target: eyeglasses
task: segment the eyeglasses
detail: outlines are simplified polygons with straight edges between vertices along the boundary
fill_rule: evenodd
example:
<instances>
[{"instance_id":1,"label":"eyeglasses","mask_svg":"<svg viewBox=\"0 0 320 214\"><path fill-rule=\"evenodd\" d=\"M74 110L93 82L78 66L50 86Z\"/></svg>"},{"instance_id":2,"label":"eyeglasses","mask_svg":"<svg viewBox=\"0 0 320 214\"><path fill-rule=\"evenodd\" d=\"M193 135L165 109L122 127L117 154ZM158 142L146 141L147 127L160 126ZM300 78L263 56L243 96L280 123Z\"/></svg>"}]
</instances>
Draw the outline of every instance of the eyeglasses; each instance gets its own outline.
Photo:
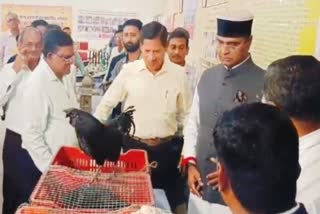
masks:
<instances>
[{"instance_id":1,"label":"eyeglasses","mask_svg":"<svg viewBox=\"0 0 320 214\"><path fill-rule=\"evenodd\" d=\"M64 62L71 64L74 62L74 55L65 57L65 56L60 55L56 53L52 53L62 59Z\"/></svg>"}]
</instances>

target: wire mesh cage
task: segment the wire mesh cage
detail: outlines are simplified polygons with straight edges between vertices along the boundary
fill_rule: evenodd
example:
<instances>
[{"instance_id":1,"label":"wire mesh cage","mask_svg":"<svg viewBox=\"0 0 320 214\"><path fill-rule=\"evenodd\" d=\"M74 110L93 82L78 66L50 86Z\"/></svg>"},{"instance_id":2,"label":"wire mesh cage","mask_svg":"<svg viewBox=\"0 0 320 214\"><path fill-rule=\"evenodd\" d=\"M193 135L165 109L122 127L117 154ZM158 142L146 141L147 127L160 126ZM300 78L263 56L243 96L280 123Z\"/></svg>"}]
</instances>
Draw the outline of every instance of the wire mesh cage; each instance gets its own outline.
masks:
<instances>
[{"instance_id":1,"label":"wire mesh cage","mask_svg":"<svg viewBox=\"0 0 320 214\"><path fill-rule=\"evenodd\" d=\"M78 170L63 166L51 166L50 170L43 176L42 176L30 198L32 205L34 205L67 210L71 209L80 213L86 212L95 213L108 213L126 208L139 207L143 205L153 205L154 203L153 192L149 175L143 172L121 173L106 173L100 174L93 182L92 179L96 172L84 171Z\"/></svg>"},{"instance_id":2,"label":"wire mesh cage","mask_svg":"<svg viewBox=\"0 0 320 214\"><path fill-rule=\"evenodd\" d=\"M130 150L126 153L122 154L117 164L106 161L102 167L99 167L94 160L79 149L74 147L62 147L57 154L48 171L42 175L39 181L30 197L30 205L21 207L16 213L21 214L41 214L45 213L56 214L73 214L77 213L82 214L100 214L104 213L113 214L113 213L122 214L130 213L138 209L143 205L154 205L154 199L150 176L148 173L148 162L147 153L142 150ZM96 177L98 169L102 172Z\"/></svg>"},{"instance_id":3,"label":"wire mesh cage","mask_svg":"<svg viewBox=\"0 0 320 214\"><path fill-rule=\"evenodd\" d=\"M101 211L82 211L71 209L61 209L45 207L28 205L24 205L26 206L21 207L17 210L15 214L105 214L105 212ZM116 211L111 211L107 213L109 214L131 214L131 213L136 211L136 208L134 207L130 208L128 208Z\"/></svg>"}]
</instances>

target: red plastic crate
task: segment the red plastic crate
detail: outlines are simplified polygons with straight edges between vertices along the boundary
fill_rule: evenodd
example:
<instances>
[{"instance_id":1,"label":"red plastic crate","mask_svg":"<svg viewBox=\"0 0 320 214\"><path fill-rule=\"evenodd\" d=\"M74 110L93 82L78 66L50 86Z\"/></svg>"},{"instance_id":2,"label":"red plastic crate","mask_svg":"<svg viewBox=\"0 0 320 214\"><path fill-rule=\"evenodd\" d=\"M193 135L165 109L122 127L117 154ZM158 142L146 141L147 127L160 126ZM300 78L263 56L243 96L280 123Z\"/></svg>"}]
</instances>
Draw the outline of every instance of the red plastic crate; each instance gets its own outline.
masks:
<instances>
[{"instance_id":1,"label":"red plastic crate","mask_svg":"<svg viewBox=\"0 0 320 214\"><path fill-rule=\"evenodd\" d=\"M118 172L149 172L149 164L147 154L145 150L132 149L121 155L116 165L115 166L115 162L105 161L104 165L101 171L105 173L110 173L115 171ZM80 170L91 171L97 171L98 167L97 163L93 159L78 148L74 147L62 147L57 154L52 164L53 165L60 165L69 167Z\"/></svg>"}]
</instances>

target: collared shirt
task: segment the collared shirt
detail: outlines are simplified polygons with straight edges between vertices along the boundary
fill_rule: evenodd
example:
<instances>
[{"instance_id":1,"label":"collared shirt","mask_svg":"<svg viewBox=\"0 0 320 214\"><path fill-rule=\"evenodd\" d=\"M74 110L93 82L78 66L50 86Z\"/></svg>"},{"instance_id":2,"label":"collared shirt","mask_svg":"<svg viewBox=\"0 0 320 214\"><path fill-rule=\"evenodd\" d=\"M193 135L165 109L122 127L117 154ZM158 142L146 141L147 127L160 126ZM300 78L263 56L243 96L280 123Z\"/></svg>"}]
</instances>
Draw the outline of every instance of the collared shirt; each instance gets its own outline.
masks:
<instances>
[{"instance_id":1,"label":"collared shirt","mask_svg":"<svg viewBox=\"0 0 320 214\"><path fill-rule=\"evenodd\" d=\"M297 202L303 202L307 210L311 214L320 213L320 152L320 128L304 136L299 139L299 160L301 168L301 173L298 180L297 185Z\"/></svg>"},{"instance_id":2,"label":"collared shirt","mask_svg":"<svg viewBox=\"0 0 320 214\"><path fill-rule=\"evenodd\" d=\"M7 31L9 32L4 32L0 37L0 64L2 63L3 65L7 62L9 58L16 54L17 43L16 40L16 35L13 35L11 32Z\"/></svg>"},{"instance_id":3,"label":"collared shirt","mask_svg":"<svg viewBox=\"0 0 320 214\"><path fill-rule=\"evenodd\" d=\"M174 135L177 130L178 120L186 120L191 103L191 97L186 75L182 67L174 64L167 60L165 60L161 70L157 74L153 75L147 68L143 60L138 60L124 65L122 70L116 78L102 99L96 110L95 115L100 121L105 122L111 113L112 109L120 102L124 102L124 109L132 105L136 110L133 115L136 128L135 136L142 138L146 138L165 137Z\"/></svg>"},{"instance_id":4,"label":"collared shirt","mask_svg":"<svg viewBox=\"0 0 320 214\"><path fill-rule=\"evenodd\" d=\"M23 107L24 111L23 125L24 129L22 133L22 147L26 149L30 155L38 169L43 172L47 169L56 153L57 153L61 146L74 146L78 145L77 137L74 128L70 125L65 113L64 110L70 108L77 107L77 103L74 102L75 98L72 98L73 88L69 88L64 82L59 80L44 59L42 59L37 67L33 72L28 82L28 86L25 90Z\"/></svg>"},{"instance_id":5,"label":"collared shirt","mask_svg":"<svg viewBox=\"0 0 320 214\"><path fill-rule=\"evenodd\" d=\"M19 71L18 74L13 68L14 63L10 63L5 65L0 73L0 106L3 107L6 105L6 120L5 118L6 128L7 128L21 135L22 127L21 118L23 118L23 95L26 88L28 88L28 84L26 84L32 72L28 69Z\"/></svg>"}]
</instances>

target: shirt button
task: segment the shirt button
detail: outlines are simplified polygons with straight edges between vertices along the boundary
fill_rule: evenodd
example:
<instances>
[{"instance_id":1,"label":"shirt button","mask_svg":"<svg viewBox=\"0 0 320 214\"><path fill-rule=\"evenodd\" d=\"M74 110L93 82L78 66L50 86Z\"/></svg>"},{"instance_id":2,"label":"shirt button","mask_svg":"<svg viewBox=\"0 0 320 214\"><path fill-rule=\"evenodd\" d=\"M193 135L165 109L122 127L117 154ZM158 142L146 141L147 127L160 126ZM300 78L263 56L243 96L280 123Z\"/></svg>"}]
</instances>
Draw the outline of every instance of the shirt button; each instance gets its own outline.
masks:
<instances>
[{"instance_id":1,"label":"shirt button","mask_svg":"<svg viewBox=\"0 0 320 214\"><path fill-rule=\"evenodd\" d=\"M223 81L222 86L225 86L227 84L224 82Z\"/></svg>"}]
</instances>

